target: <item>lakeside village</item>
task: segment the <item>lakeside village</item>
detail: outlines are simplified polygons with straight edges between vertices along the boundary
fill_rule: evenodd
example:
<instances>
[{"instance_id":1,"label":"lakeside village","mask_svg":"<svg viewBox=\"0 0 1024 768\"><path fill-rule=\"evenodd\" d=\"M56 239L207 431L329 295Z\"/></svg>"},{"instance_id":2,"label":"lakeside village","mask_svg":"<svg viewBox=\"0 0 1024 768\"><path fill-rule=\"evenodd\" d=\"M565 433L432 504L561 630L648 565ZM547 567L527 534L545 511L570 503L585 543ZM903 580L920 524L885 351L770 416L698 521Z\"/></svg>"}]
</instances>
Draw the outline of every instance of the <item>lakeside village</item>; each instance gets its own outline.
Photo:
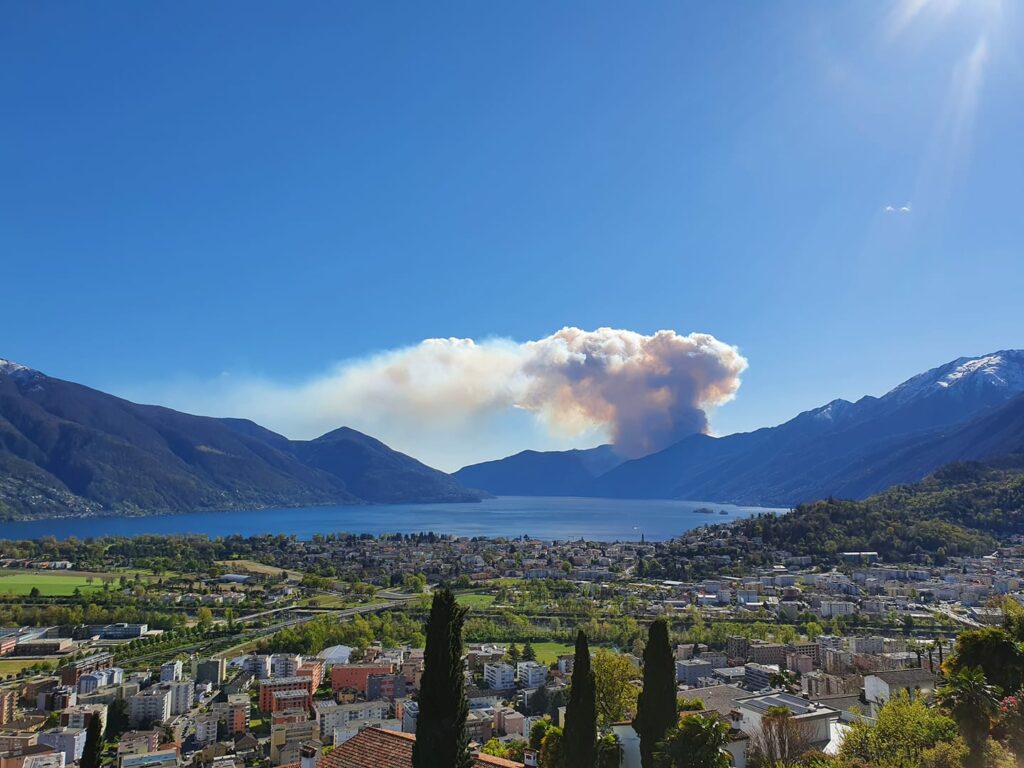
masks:
<instances>
[{"instance_id":1,"label":"lakeside village","mask_svg":"<svg viewBox=\"0 0 1024 768\"><path fill-rule=\"evenodd\" d=\"M589 639L600 765L641 767L641 741L633 725L644 680L644 653L652 620L666 619L679 715L713 723L726 765L879 765L870 760L844 762L844 742L858 743L899 707L924 707L936 721L953 722L937 702L952 668L969 666L960 636L992 643L1013 621L1024 598L1024 547L1012 543L984 557L949 557L942 562L886 563L870 551L799 557L739 538L729 528L706 527L669 542L600 542L454 538L432 534L381 537L334 535L303 541L283 536L216 539L193 537L0 542L0 768L144 768L276 766L351 768L412 765L432 590L444 583L468 612L462 630L467 736L476 766L575 766L554 744L567 723L578 629ZM984 747L986 764L1005 765L1024 717L1004 704L985 725L982 748L963 727L936 739L962 738L971 756ZM698 765L665 752L656 765ZM788 738L771 738L782 723Z\"/></svg>"}]
</instances>

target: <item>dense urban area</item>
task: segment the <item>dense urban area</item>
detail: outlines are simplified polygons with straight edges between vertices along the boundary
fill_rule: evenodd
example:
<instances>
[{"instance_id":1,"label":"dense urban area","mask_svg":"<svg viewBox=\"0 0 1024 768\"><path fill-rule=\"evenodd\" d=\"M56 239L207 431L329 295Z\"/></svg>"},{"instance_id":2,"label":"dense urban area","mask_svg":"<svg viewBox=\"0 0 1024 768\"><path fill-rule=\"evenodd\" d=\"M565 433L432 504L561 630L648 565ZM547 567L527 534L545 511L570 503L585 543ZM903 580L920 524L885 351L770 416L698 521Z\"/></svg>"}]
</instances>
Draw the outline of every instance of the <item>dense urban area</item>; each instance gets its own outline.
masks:
<instances>
[{"instance_id":1,"label":"dense urban area","mask_svg":"<svg viewBox=\"0 0 1024 768\"><path fill-rule=\"evenodd\" d=\"M0 768L124 768L411 765L418 719L439 706L424 682L436 612L453 595L446 626L461 650L454 675L464 707L466 751L477 766L714 766L896 766L1013 765L1024 750L1023 654L1017 643L1024 637L1024 545L1011 533L982 548L949 537L907 552L836 548L835 542L856 542L863 515L832 515L831 541L794 537L787 548L777 530L801 524L810 531L824 501L781 516L707 525L667 542L561 540L460 538L438 534L227 537L138 537L0 542ZM652 727L656 686L667 682L671 717ZM587 710L593 754L570 747ZM589 690L590 704L573 704Z\"/></svg>"}]
</instances>

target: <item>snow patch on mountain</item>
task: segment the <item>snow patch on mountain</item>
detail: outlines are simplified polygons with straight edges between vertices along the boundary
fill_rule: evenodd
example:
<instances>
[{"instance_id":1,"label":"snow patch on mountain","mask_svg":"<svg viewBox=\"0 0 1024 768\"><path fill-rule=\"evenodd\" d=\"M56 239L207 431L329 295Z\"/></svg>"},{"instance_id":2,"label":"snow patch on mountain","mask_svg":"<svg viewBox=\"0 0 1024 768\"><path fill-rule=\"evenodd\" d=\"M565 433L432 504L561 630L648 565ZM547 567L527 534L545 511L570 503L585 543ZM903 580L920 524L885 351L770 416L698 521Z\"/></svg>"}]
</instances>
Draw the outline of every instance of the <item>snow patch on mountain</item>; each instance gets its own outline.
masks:
<instances>
[{"instance_id":1,"label":"snow patch on mountain","mask_svg":"<svg viewBox=\"0 0 1024 768\"><path fill-rule=\"evenodd\" d=\"M1004 350L982 356L959 358L951 362L913 377L887 393L883 399L902 403L920 397L927 397L938 392L956 393L987 388L1005 391L1008 396L1018 392L1024 392L1024 350Z\"/></svg>"},{"instance_id":2,"label":"snow patch on mountain","mask_svg":"<svg viewBox=\"0 0 1024 768\"><path fill-rule=\"evenodd\" d=\"M9 375L13 375L33 373L33 369L13 361L1 358L0 359L0 373Z\"/></svg>"}]
</instances>

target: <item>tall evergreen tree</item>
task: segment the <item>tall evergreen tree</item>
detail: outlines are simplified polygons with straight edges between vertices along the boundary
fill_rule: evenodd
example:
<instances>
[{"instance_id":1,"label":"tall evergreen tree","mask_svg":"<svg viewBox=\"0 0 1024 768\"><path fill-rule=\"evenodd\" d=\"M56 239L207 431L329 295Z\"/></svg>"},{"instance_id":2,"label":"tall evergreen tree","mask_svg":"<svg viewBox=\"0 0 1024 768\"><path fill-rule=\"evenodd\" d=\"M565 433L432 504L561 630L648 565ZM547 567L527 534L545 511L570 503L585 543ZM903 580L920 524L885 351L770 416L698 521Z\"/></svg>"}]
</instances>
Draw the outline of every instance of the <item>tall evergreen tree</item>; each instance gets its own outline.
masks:
<instances>
[{"instance_id":1,"label":"tall evergreen tree","mask_svg":"<svg viewBox=\"0 0 1024 768\"><path fill-rule=\"evenodd\" d=\"M577 635L570 693L565 719L565 727L561 742L565 768L594 768L596 740L596 688L587 639L583 631L579 630Z\"/></svg>"},{"instance_id":2,"label":"tall evergreen tree","mask_svg":"<svg viewBox=\"0 0 1024 768\"><path fill-rule=\"evenodd\" d=\"M528 640L523 647L521 657L523 661L535 661L537 657L534 649L531 643Z\"/></svg>"},{"instance_id":3,"label":"tall evergreen tree","mask_svg":"<svg viewBox=\"0 0 1024 768\"><path fill-rule=\"evenodd\" d=\"M458 606L454 595L448 588L434 592L430 615L427 626L423 676L421 681L415 745L413 751L413 768L470 768L473 762L468 746L469 741L465 726L468 712L462 656L462 632L466 609Z\"/></svg>"},{"instance_id":4,"label":"tall evergreen tree","mask_svg":"<svg viewBox=\"0 0 1024 768\"><path fill-rule=\"evenodd\" d=\"M102 747L102 738L100 720L99 716L95 712L89 721L86 734L86 738L80 763L81 768L96 768L99 764Z\"/></svg>"},{"instance_id":5,"label":"tall evergreen tree","mask_svg":"<svg viewBox=\"0 0 1024 768\"><path fill-rule=\"evenodd\" d=\"M643 768L655 768L654 752L656 744L663 739L667 730L676 724L677 711L675 663L670 643L668 623L664 618L658 618L650 625L648 641L643 652L643 689L638 698L637 714L633 726L640 738L641 761Z\"/></svg>"}]
</instances>

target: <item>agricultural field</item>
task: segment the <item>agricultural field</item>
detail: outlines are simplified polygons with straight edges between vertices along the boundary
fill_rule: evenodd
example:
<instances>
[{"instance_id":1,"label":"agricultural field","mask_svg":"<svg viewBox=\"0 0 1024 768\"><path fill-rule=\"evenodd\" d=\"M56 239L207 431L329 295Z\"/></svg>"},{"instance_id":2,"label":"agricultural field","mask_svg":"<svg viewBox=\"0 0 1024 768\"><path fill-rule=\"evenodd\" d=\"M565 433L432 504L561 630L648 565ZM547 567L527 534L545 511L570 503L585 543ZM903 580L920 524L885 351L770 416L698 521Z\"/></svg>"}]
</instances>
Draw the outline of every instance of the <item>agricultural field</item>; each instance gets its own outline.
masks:
<instances>
[{"instance_id":1,"label":"agricultural field","mask_svg":"<svg viewBox=\"0 0 1024 768\"><path fill-rule=\"evenodd\" d=\"M0 573L0 594L29 595L34 587L38 589L41 596L71 596L76 588L85 593L102 589L104 578L111 579L112 574L95 574L48 572L33 570L2 569ZM116 586L116 580L112 586Z\"/></svg>"}]
</instances>

